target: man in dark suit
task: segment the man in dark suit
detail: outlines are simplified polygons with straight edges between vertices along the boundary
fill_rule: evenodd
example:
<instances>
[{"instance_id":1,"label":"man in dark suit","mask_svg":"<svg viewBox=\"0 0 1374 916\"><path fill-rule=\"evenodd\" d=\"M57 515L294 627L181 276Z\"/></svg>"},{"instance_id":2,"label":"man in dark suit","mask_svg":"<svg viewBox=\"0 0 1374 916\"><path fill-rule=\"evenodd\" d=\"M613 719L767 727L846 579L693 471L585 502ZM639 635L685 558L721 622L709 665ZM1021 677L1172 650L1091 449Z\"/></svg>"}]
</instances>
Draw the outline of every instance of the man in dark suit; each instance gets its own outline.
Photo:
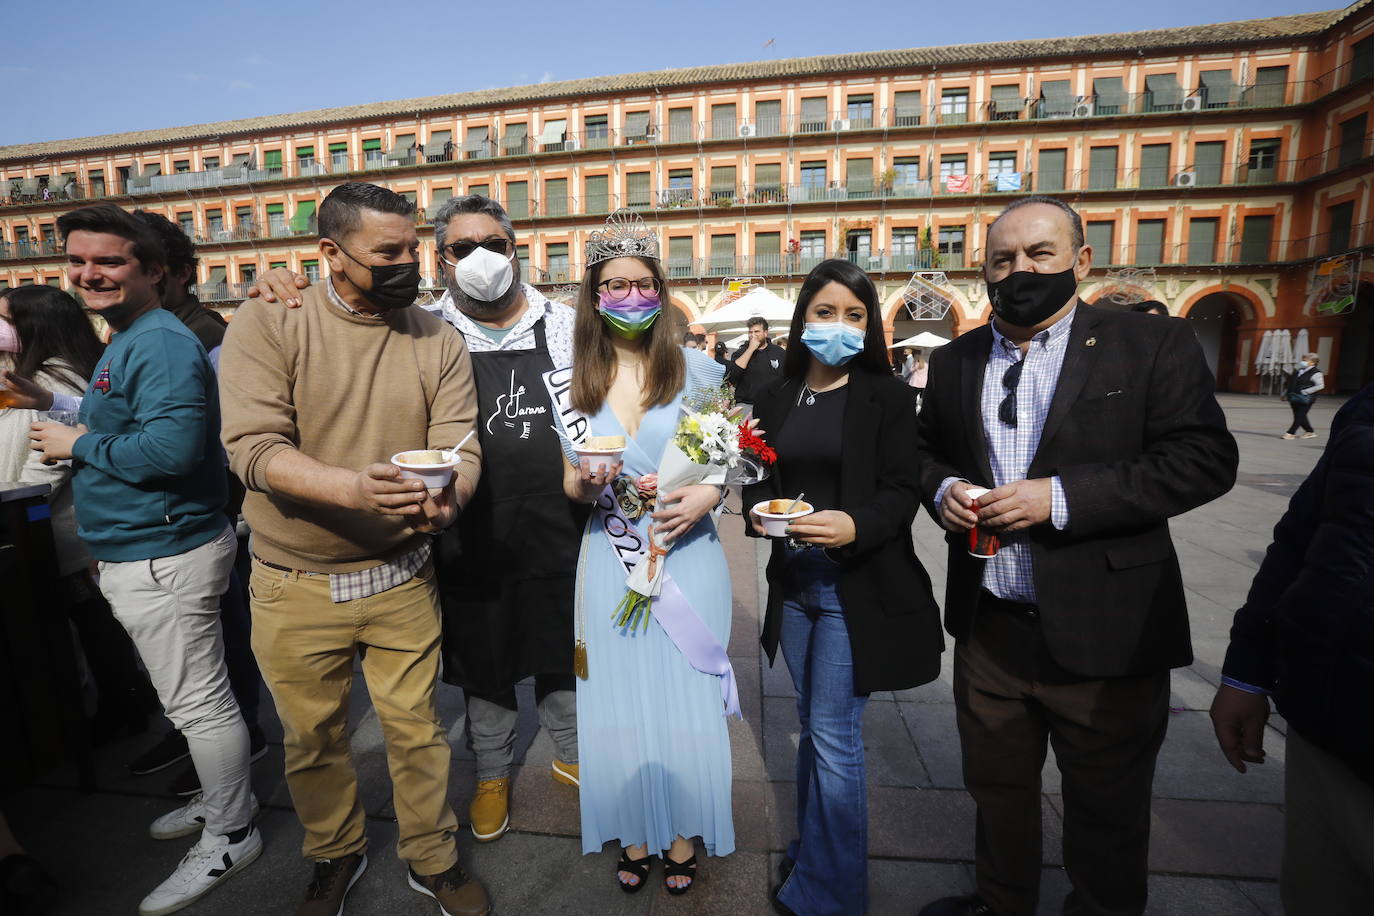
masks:
<instances>
[{"instance_id":1,"label":"man in dark suit","mask_svg":"<svg viewBox=\"0 0 1374 916\"><path fill-rule=\"evenodd\" d=\"M1034 196L1012 203L990 227L984 274L996 319L933 353L929 391L919 419L923 501L950 534L945 626L956 641L954 689L966 784L976 803L976 895L932 902L921 916L1022 916L1036 911L1041 865L1040 773L1050 741L1063 777L1065 866L1074 888L1063 905L1065 914L1139 914L1145 908L1150 797L1155 761L1166 730L1170 669L1192 661L1185 597L1167 520L1223 494L1234 484L1238 452L1213 393L1213 381L1192 331L1184 321L1096 309L1078 300L1075 290L1092 266L1078 214L1057 199ZM967 549L967 531L976 524L996 531L1002 544L993 559L974 558ZM991 488L975 500L967 493L973 486Z\"/></svg>"},{"instance_id":2,"label":"man in dark suit","mask_svg":"<svg viewBox=\"0 0 1374 916\"><path fill-rule=\"evenodd\" d=\"M1286 723L1284 851L1279 888L1286 913L1346 916L1369 913L1374 893L1374 736L1368 727L1370 684L1374 676L1374 576L1370 575L1374 544L1374 384L1369 384L1341 408L1332 423L1329 444L1313 471L1293 496L1251 586L1245 604L1236 613L1211 715L1221 750L1239 772L1265 760L1263 744L1271 694Z\"/></svg>"}]
</instances>

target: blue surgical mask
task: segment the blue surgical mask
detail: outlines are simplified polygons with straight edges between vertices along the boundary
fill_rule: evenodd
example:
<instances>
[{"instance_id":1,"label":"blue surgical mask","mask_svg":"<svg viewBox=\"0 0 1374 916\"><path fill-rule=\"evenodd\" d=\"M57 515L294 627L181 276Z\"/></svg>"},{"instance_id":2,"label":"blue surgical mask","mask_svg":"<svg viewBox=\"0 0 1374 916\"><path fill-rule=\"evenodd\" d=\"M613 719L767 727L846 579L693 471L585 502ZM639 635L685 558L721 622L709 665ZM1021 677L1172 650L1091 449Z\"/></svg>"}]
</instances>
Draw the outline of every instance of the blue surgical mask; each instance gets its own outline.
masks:
<instances>
[{"instance_id":1,"label":"blue surgical mask","mask_svg":"<svg viewBox=\"0 0 1374 916\"><path fill-rule=\"evenodd\" d=\"M849 325L838 322L807 322L801 340L813 355L823 363L832 367L844 365L865 349L865 332Z\"/></svg>"}]
</instances>

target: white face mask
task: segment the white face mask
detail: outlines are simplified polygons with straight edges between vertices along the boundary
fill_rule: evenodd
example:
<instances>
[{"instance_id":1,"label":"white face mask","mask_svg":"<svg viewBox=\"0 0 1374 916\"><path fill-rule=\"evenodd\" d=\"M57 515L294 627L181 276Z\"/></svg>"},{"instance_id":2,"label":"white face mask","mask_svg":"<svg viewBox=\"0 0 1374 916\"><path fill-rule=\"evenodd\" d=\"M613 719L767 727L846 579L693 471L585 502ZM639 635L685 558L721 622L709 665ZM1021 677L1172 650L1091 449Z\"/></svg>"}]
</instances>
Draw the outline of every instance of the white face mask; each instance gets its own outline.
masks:
<instances>
[{"instance_id":1,"label":"white face mask","mask_svg":"<svg viewBox=\"0 0 1374 916\"><path fill-rule=\"evenodd\" d=\"M482 302L492 302L498 300L510 289L513 279L512 256L507 257L479 246L457 264L445 259L454 272L456 283L467 296Z\"/></svg>"}]
</instances>

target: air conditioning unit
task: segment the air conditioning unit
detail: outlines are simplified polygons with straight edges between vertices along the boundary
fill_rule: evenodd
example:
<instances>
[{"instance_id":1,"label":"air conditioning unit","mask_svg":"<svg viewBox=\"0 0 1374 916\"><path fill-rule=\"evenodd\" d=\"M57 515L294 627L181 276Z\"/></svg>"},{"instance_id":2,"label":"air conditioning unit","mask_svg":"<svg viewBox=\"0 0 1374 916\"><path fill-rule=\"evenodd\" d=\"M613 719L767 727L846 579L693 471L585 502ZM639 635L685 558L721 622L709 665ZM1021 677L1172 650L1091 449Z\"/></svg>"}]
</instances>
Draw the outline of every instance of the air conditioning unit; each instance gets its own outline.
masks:
<instances>
[{"instance_id":1,"label":"air conditioning unit","mask_svg":"<svg viewBox=\"0 0 1374 916\"><path fill-rule=\"evenodd\" d=\"M1095 113L1095 103L1091 100L1085 100L1077 103L1073 109L1072 114L1073 118L1086 118L1093 117Z\"/></svg>"},{"instance_id":2,"label":"air conditioning unit","mask_svg":"<svg viewBox=\"0 0 1374 916\"><path fill-rule=\"evenodd\" d=\"M757 130L755 126L746 121L738 127L738 136L742 138L747 138L755 136Z\"/></svg>"},{"instance_id":3,"label":"air conditioning unit","mask_svg":"<svg viewBox=\"0 0 1374 916\"><path fill-rule=\"evenodd\" d=\"M1201 94L1195 94L1187 97L1183 100L1182 106L1182 110L1195 112L1203 109L1203 100Z\"/></svg>"},{"instance_id":4,"label":"air conditioning unit","mask_svg":"<svg viewBox=\"0 0 1374 916\"><path fill-rule=\"evenodd\" d=\"M835 119L832 123L832 129L836 131L847 131L851 129L851 119Z\"/></svg>"},{"instance_id":5,"label":"air conditioning unit","mask_svg":"<svg viewBox=\"0 0 1374 916\"><path fill-rule=\"evenodd\" d=\"M579 149L579 141L575 138L569 137L564 142L564 147L565 151L574 151Z\"/></svg>"},{"instance_id":6,"label":"air conditioning unit","mask_svg":"<svg viewBox=\"0 0 1374 916\"><path fill-rule=\"evenodd\" d=\"M1195 171L1191 170L1185 170L1176 174L1173 182L1174 186L1190 188L1196 186L1197 180L1197 175Z\"/></svg>"}]
</instances>

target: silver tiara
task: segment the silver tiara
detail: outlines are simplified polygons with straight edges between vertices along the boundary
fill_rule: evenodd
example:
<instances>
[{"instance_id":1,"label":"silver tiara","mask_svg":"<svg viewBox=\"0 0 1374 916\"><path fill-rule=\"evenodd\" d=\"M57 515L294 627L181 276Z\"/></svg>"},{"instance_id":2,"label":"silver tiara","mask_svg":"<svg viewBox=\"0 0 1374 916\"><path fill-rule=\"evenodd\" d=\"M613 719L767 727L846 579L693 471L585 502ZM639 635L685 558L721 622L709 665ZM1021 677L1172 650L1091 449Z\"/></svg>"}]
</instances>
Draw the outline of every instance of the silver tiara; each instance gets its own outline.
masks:
<instances>
[{"instance_id":1,"label":"silver tiara","mask_svg":"<svg viewBox=\"0 0 1374 916\"><path fill-rule=\"evenodd\" d=\"M621 257L638 257L659 259L659 248L657 236L636 212L626 209L615 210L608 218L604 229L591 233L585 246L585 265L589 267L606 260Z\"/></svg>"}]
</instances>

